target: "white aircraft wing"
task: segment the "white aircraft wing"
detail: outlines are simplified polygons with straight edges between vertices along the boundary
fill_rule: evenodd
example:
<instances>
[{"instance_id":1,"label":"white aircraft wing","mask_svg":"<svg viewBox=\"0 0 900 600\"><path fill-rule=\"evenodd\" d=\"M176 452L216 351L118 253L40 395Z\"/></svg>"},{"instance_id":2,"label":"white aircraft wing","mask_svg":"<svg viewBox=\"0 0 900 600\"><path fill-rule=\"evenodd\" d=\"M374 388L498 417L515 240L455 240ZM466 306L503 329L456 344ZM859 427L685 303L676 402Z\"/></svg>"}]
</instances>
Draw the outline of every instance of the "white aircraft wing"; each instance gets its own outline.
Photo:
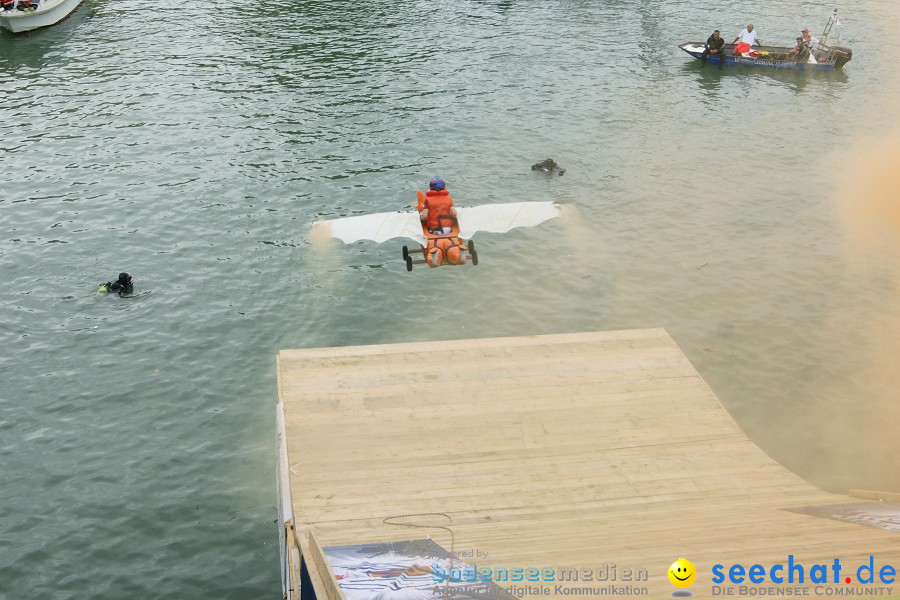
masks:
<instances>
[{"instance_id":1,"label":"white aircraft wing","mask_svg":"<svg viewBox=\"0 0 900 600\"><path fill-rule=\"evenodd\" d=\"M332 220L320 221L313 224L312 235L325 235L337 238L346 243L350 243L362 240L370 240L381 243L393 238L405 237L424 245L426 242L418 212L405 211L354 216Z\"/></svg>"},{"instance_id":2,"label":"white aircraft wing","mask_svg":"<svg viewBox=\"0 0 900 600\"><path fill-rule=\"evenodd\" d=\"M484 205L472 207L458 208L458 220L460 231L459 236L465 239L469 239L478 231L483 231L495 233L503 233L517 227L530 227L535 226L545 221L559 216L561 211L558 203L552 202L524 202Z\"/></svg>"}]
</instances>

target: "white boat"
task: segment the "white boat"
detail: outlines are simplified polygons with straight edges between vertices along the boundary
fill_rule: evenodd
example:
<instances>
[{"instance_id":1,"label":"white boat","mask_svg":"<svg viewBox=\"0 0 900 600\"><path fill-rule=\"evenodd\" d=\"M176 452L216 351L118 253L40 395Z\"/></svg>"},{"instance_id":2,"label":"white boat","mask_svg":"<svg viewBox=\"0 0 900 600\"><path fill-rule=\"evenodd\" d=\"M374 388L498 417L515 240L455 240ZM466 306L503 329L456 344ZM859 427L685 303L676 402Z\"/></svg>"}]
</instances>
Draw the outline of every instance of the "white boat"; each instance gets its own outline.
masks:
<instances>
[{"instance_id":1,"label":"white boat","mask_svg":"<svg viewBox=\"0 0 900 600\"><path fill-rule=\"evenodd\" d=\"M83 0L33 0L29 2L25 0L14 0L5 6L10 6L5 10L0 10L0 28L6 29L14 33L23 32L56 24L66 18L80 5Z\"/></svg>"}]
</instances>

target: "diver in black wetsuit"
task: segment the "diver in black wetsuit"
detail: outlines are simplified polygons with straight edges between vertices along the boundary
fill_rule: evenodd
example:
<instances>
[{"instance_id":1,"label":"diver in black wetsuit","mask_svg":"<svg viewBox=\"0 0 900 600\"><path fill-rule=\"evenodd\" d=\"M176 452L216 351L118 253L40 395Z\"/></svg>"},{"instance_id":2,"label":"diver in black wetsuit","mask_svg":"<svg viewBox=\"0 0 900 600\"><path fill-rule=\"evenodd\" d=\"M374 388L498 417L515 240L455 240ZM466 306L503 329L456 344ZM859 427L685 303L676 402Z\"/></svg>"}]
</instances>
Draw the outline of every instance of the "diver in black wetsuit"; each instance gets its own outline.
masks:
<instances>
[{"instance_id":1,"label":"diver in black wetsuit","mask_svg":"<svg viewBox=\"0 0 900 600\"><path fill-rule=\"evenodd\" d=\"M117 281L112 282L108 282L99 286L98 292L104 292L117 293L121 296L127 295L133 293L133 284L132 277L127 273L123 272L119 274Z\"/></svg>"}]
</instances>

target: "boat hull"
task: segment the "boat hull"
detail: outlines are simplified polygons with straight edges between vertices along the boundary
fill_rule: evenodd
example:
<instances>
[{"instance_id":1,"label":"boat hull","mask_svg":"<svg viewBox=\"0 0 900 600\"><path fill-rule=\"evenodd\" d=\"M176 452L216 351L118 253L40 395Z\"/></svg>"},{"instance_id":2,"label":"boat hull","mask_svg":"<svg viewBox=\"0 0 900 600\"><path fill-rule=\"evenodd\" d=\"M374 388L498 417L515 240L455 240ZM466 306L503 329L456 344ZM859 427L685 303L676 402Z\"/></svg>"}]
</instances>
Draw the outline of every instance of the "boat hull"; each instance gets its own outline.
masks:
<instances>
[{"instance_id":1,"label":"boat hull","mask_svg":"<svg viewBox=\"0 0 900 600\"><path fill-rule=\"evenodd\" d=\"M726 45L723 58L717 55L711 55L707 58L707 62L712 65L718 65L724 60L725 66L741 66L756 67L779 70L795 70L832 71L841 67L849 61L852 54L849 49L841 48L835 48L834 59L823 62L804 62L783 58L792 49L785 47L762 47L753 49L763 51L758 57L735 56L732 45ZM701 60L704 47L704 42L688 42L678 47L695 59Z\"/></svg>"},{"instance_id":2,"label":"boat hull","mask_svg":"<svg viewBox=\"0 0 900 600\"><path fill-rule=\"evenodd\" d=\"M67 17L80 5L83 0L46 0L35 12L26 12L14 10L0 12L0 28L6 29L14 33L19 33L53 25L61 21Z\"/></svg>"}]
</instances>

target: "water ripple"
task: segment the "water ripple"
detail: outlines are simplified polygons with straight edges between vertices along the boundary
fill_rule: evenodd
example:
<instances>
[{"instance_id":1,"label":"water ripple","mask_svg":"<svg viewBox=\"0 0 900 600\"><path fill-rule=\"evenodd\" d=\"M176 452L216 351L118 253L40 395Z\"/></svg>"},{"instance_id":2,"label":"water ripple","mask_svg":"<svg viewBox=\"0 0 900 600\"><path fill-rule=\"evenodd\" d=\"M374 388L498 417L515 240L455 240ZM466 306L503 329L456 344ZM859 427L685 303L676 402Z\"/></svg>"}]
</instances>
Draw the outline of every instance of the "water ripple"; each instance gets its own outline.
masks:
<instances>
[{"instance_id":1,"label":"water ripple","mask_svg":"<svg viewBox=\"0 0 900 600\"><path fill-rule=\"evenodd\" d=\"M875 0L859 2L845 23L855 58L842 75L703 70L675 47L716 27L733 36L743 25L743 9L722 7L714 24L705 8L678 1L380 2L265 0L252 6L210 1L180 4L94 0L56 27L22 36L0 36L0 282L0 345L0 462L4 463L0 563L9 597L258 598L278 594L273 461L274 354L281 348L665 326L749 434L774 458L830 489L900 487L892 426L897 387L883 358L895 347L878 332L898 324L896 238L883 233L855 246L841 215L836 172L858 144L896 134L891 106L900 84L877 68L875 43L897 29L900 18ZM479 238L479 267L405 273L397 243L312 246L306 232L315 219L406 207L431 176L444 175L460 205L511 200L559 200L566 216L537 229ZM758 27L764 40L791 40L798 23L825 22L818 8L777 0ZM136 276L135 296L95 295L96 286L124 269ZM563 178L531 173L530 164L550 156L569 169ZM440 297L447 318L435 323L420 307ZM845 430L865 432L848 448Z\"/></svg>"}]
</instances>

